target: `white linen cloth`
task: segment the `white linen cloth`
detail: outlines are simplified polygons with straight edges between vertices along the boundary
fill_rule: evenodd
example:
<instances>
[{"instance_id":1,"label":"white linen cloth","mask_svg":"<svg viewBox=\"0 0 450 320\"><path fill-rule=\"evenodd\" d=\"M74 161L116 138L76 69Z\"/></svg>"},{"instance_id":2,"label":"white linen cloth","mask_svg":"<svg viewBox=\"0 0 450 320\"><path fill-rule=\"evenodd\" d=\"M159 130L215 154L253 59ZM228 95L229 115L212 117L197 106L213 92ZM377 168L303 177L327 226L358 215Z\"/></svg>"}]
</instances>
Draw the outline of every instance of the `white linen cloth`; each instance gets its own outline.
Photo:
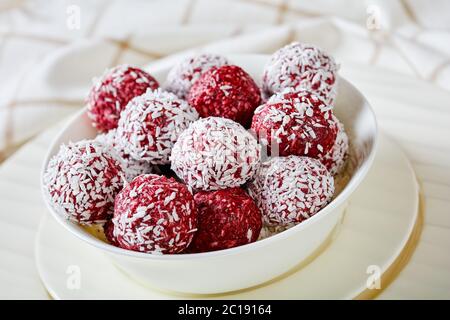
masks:
<instances>
[{"instance_id":1,"label":"white linen cloth","mask_svg":"<svg viewBox=\"0 0 450 320\"><path fill-rule=\"evenodd\" d=\"M363 1L359 0L213 0L156 0L152 1L126 0L2 0L0 7L0 161L19 145L36 134L82 106L92 77L101 74L104 69L119 63L143 64L165 57L172 57L186 50L206 50L224 53L271 53L281 46L295 40L317 44L334 55L339 62L355 61L393 70L429 81L450 90L450 1L394 0Z\"/></svg>"}]
</instances>

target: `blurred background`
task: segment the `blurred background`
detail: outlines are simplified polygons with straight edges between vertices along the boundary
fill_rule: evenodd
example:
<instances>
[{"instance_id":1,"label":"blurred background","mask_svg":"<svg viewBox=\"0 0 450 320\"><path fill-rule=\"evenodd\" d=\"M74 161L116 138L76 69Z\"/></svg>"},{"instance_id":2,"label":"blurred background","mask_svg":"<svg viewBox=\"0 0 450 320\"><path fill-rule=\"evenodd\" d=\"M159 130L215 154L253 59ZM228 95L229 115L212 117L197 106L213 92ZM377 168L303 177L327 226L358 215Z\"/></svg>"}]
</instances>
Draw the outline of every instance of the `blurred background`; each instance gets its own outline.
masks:
<instances>
[{"instance_id":1,"label":"blurred background","mask_svg":"<svg viewBox=\"0 0 450 320\"><path fill-rule=\"evenodd\" d=\"M413 165L421 187L422 210L425 216L420 241L410 262L381 298L450 298L450 138L450 10L450 0L147 0L0 0L0 230L0 298L43 298L47 297L36 270L34 256L35 236L41 218L46 212L40 193L39 173L46 151L63 120L82 108L92 77L102 74L105 69L121 63L162 66L193 52L208 51L224 54L245 53L269 54L295 40L316 44L331 53L341 65L340 73L356 85L368 99L376 111L381 130L396 140Z\"/></svg>"}]
</instances>

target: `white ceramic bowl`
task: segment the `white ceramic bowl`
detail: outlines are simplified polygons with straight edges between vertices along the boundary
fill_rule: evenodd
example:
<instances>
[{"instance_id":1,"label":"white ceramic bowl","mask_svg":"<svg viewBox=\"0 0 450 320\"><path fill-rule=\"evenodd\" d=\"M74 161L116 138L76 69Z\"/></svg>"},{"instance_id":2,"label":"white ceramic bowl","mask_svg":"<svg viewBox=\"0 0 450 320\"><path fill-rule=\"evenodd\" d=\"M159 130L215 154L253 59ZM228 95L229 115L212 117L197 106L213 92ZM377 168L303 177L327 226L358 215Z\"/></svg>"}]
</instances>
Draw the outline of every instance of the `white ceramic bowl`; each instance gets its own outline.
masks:
<instances>
[{"instance_id":1,"label":"white ceramic bowl","mask_svg":"<svg viewBox=\"0 0 450 320\"><path fill-rule=\"evenodd\" d=\"M116 265L136 280L161 289L177 292L207 294L229 292L254 286L268 281L288 271L310 256L328 237L341 218L348 198L364 178L374 158L377 136L376 120L371 108L361 93L346 80L341 78L335 112L339 119L343 122L351 140L351 152L350 159L352 166L351 179L338 196L327 206L311 218L288 230L260 241L239 247L220 251L198 254L154 255L124 250L108 244L96 238L80 226L65 219L55 212L45 196L44 197L52 216L72 234L99 249L99 253L106 253ZM96 131L92 127L84 109L73 118L57 137L51 146L43 166L44 171L50 158L57 153L62 143L95 137ZM235 64L241 66L257 80L261 78L263 67L268 57L261 55L230 55L229 59ZM163 84L170 65L149 71Z\"/></svg>"}]
</instances>

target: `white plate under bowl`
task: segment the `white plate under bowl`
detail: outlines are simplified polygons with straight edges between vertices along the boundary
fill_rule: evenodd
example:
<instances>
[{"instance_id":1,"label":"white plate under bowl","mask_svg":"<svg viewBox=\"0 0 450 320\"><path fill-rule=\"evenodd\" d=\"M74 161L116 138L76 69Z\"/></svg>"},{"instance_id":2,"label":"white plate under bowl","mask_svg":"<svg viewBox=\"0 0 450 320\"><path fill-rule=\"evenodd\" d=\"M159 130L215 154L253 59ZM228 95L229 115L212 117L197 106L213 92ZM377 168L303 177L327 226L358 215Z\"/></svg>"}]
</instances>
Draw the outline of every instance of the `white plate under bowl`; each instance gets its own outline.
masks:
<instances>
[{"instance_id":1,"label":"white plate under bowl","mask_svg":"<svg viewBox=\"0 0 450 320\"><path fill-rule=\"evenodd\" d=\"M266 285L225 295L190 295L178 296L146 287L132 280L112 264L110 259L94 247L84 243L68 232L51 217L46 217L42 222L39 229L36 244L36 258L38 270L43 283L54 298L61 299L160 299L195 298L254 299L350 299L367 292L366 283L370 276L383 273L390 268L405 248L418 219L418 187L414 173L409 162L397 145L388 139L385 135L381 135L380 141L374 163L365 180L350 198L343 220L330 244L311 262L299 270ZM379 288L372 289L372 296L385 288L388 283L382 280Z\"/></svg>"},{"instance_id":2,"label":"white plate under bowl","mask_svg":"<svg viewBox=\"0 0 450 320\"><path fill-rule=\"evenodd\" d=\"M53 217L71 233L107 254L125 271L133 277L161 289L187 293L220 293L238 290L262 284L290 270L313 253L328 237L341 218L348 198L364 178L373 161L377 136L377 127L375 117L368 103L359 91L344 79L340 79L335 112L345 126L351 142L351 150L349 160L351 171L348 183L332 202L312 217L296 226L275 236L242 246L225 250L197 254L155 255L125 250L103 242L76 224L69 221L55 211L45 198ZM61 144L86 138L93 138L96 133L83 109L65 128L55 140L49 151L47 159L44 163L44 170L49 160L58 150ZM268 57L261 55L239 55L229 57L232 62L242 67L256 79L261 79L263 68ZM169 69L153 70L152 73L162 84Z\"/></svg>"}]
</instances>

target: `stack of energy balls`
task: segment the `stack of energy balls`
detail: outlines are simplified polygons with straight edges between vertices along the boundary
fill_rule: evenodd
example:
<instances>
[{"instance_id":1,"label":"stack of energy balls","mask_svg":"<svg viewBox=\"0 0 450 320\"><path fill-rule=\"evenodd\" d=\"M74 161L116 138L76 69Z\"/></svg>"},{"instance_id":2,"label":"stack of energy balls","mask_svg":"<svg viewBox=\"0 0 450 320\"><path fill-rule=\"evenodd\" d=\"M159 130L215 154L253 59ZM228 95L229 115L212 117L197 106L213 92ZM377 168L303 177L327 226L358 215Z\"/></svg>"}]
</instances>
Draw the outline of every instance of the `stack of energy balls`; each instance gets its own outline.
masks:
<instances>
[{"instance_id":1,"label":"stack of energy balls","mask_svg":"<svg viewBox=\"0 0 450 320\"><path fill-rule=\"evenodd\" d=\"M87 112L92 124L100 132L96 138L62 145L59 152L49 162L44 181L48 197L55 210L64 217L82 225L101 224L107 239L111 244L124 249L157 254L197 253L231 248L256 241L264 228L286 229L311 217L330 202L334 193L334 176L342 170L348 150L348 139L342 124L333 113L337 82L337 66L332 57L315 46L293 43L273 53L264 70L261 90L246 71L219 55L201 54L181 61L171 69L162 89L150 74L139 68L122 65L106 71L101 78L96 80L87 98Z\"/></svg>"}]
</instances>

